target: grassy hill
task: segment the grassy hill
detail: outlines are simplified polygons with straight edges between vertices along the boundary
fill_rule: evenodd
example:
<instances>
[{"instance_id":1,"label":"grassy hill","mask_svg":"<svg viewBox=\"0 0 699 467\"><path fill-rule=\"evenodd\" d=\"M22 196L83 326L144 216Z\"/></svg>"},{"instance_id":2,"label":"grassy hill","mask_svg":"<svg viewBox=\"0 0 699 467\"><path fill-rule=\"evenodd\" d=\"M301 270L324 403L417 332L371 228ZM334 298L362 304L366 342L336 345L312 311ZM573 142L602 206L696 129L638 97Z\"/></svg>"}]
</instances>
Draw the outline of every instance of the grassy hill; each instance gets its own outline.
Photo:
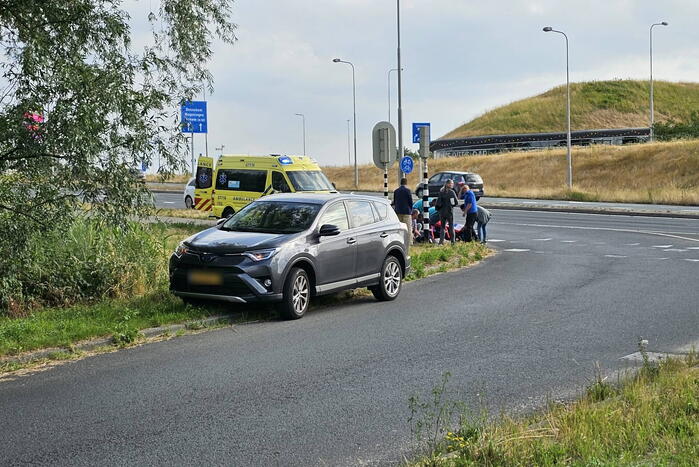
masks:
<instances>
[{"instance_id":1,"label":"grassy hill","mask_svg":"<svg viewBox=\"0 0 699 467\"><path fill-rule=\"evenodd\" d=\"M484 178L486 195L511 197L653 203L699 205L699 140L620 146L608 146L602 145L573 149L574 191L568 191L566 184L567 163L564 148L550 150L497 154L493 155L431 159L429 163L430 174L440 171L453 170L465 170L479 173ZM383 172L372 165L360 166L360 190L383 191ZM342 190L353 190L353 167L326 167L322 170ZM409 187L413 190L418 182L416 169L409 177ZM391 170L390 190L395 189L395 170Z\"/></svg>"},{"instance_id":2,"label":"grassy hill","mask_svg":"<svg viewBox=\"0 0 699 467\"><path fill-rule=\"evenodd\" d=\"M571 83L571 126L573 130L639 127L647 127L649 123L649 86L648 81L616 80L575 83ZM527 133L565 131L565 86L559 86L539 95L514 102L490 111L461 126L446 134L441 138L453 138L494 134ZM699 83L675 83L656 81L654 85L655 117L656 122L665 122L671 120L678 122L687 122L693 111L699 111Z\"/></svg>"}]
</instances>

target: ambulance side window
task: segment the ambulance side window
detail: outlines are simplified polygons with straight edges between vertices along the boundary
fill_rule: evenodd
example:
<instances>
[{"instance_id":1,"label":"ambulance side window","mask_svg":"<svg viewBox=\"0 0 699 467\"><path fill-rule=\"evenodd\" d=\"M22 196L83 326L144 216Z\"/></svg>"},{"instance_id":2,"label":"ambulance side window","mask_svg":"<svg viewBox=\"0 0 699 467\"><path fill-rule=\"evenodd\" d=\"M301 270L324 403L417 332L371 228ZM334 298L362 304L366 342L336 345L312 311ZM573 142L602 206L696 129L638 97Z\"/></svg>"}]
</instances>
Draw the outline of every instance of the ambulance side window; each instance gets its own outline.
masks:
<instances>
[{"instance_id":1,"label":"ambulance side window","mask_svg":"<svg viewBox=\"0 0 699 467\"><path fill-rule=\"evenodd\" d=\"M253 170L227 169L222 169L217 172L216 185L216 190L227 190L236 191L257 192L262 193L265 189L267 175L267 171Z\"/></svg>"},{"instance_id":2,"label":"ambulance side window","mask_svg":"<svg viewBox=\"0 0 699 467\"><path fill-rule=\"evenodd\" d=\"M287 193L292 192L282 173L281 172L273 171L272 174L272 187L275 191L283 193Z\"/></svg>"}]
</instances>

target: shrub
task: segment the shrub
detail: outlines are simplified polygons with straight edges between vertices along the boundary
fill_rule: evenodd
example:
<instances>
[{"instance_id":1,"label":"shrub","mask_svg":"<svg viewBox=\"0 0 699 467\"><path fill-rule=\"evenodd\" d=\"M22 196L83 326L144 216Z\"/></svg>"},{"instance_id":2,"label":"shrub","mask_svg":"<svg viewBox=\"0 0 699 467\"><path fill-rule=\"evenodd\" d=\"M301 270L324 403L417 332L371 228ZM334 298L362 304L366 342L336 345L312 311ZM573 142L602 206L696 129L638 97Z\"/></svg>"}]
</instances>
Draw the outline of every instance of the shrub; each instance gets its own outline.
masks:
<instances>
[{"instance_id":1,"label":"shrub","mask_svg":"<svg viewBox=\"0 0 699 467\"><path fill-rule=\"evenodd\" d=\"M136 223L121 227L93 219L79 218L66 228L33 234L27 240L28 247L16 258L0 264L0 313L15 315L35 305L58 306L70 305L79 301L88 301L110 297L121 297L141 294L155 288L166 279L166 262L162 260L166 253L165 241L159 226L146 226Z\"/></svg>"}]
</instances>

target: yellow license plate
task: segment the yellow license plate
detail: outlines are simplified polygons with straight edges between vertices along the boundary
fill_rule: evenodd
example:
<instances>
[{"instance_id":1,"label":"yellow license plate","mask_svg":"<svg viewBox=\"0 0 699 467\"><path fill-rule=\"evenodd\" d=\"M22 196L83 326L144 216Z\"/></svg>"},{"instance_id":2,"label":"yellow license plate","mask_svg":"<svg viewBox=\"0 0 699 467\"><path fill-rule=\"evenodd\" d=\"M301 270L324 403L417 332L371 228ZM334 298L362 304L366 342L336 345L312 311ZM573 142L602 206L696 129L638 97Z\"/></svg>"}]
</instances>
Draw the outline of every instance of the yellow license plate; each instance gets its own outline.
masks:
<instances>
[{"instance_id":1,"label":"yellow license plate","mask_svg":"<svg viewBox=\"0 0 699 467\"><path fill-rule=\"evenodd\" d=\"M190 271L188 278L190 284L195 285L208 285L215 286L223 284L223 278L222 274L217 272L203 271Z\"/></svg>"}]
</instances>

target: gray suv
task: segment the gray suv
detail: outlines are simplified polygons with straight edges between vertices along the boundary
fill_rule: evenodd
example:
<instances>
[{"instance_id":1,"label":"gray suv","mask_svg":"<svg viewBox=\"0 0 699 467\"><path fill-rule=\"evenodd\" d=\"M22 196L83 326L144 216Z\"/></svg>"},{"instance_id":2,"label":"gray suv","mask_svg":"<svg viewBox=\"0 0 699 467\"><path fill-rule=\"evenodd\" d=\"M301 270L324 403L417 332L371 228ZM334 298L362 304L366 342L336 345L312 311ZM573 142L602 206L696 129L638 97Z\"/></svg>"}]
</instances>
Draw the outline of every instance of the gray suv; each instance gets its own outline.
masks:
<instances>
[{"instance_id":1,"label":"gray suv","mask_svg":"<svg viewBox=\"0 0 699 467\"><path fill-rule=\"evenodd\" d=\"M368 287L376 298L383 301L395 299L400 293L402 281L411 266L408 251L409 233L384 199L367 196L332 194L280 194L267 196L251 203L228 219L221 219L216 226L195 234L180 243L171 257L169 265L171 291L186 300L207 299L238 303L261 302L275 302L283 316L292 319L303 317L312 297L351 288Z\"/></svg>"}]
</instances>

